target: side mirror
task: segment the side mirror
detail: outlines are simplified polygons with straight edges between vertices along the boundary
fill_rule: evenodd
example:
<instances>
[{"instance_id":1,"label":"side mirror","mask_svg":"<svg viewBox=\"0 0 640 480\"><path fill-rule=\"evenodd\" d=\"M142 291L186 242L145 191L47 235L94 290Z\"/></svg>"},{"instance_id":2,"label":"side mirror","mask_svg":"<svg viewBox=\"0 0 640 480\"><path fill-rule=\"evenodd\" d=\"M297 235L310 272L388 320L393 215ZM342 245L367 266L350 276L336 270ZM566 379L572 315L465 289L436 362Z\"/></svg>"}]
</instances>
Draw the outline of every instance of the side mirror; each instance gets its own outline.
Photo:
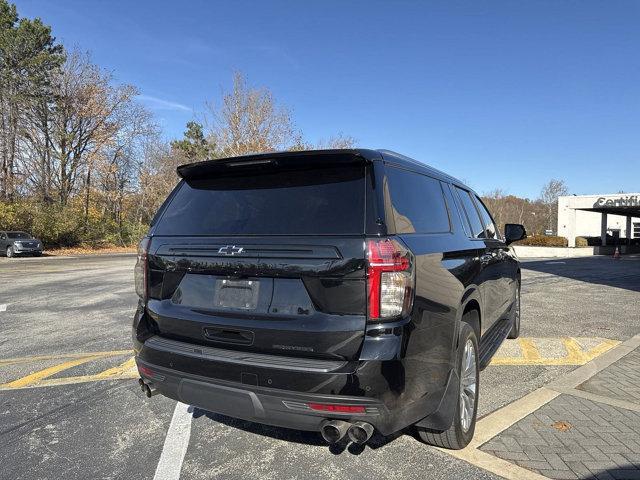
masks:
<instances>
[{"instance_id":1,"label":"side mirror","mask_svg":"<svg viewBox=\"0 0 640 480\"><path fill-rule=\"evenodd\" d=\"M523 225L519 224L505 224L504 230L505 240L507 245L519 240L526 238L526 231Z\"/></svg>"}]
</instances>

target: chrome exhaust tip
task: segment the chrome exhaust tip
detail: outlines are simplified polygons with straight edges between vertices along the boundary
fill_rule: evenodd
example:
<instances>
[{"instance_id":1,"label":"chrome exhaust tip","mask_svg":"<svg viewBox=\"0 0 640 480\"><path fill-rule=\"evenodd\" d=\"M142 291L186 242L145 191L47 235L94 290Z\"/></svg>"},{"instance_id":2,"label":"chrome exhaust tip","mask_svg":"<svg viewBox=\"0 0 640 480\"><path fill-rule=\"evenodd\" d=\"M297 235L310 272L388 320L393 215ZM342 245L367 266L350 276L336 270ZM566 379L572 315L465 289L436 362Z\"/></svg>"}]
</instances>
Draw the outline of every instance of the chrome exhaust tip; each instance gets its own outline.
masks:
<instances>
[{"instance_id":1,"label":"chrome exhaust tip","mask_svg":"<svg viewBox=\"0 0 640 480\"><path fill-rule=\"evenodd\" d=\"M346 434L351 424L341 420L324 420L321 425L320 430L321 434L323 438L327 443L332 444L337 442L341 440Z\"/></svg>"},{"instance_id":2,"label":"chrome exhaust tip","mask_svg":"<svg viewBox=\"0 0 640 480\"><path fill-rule=\"evenodd\" d=\"M150 383L146 383L141 377L138 381L141 388L141 391L149 398L150 398L158 393L156 388Z\"/></svg>"},{"instance_id":3,"label":"chrome exhaust tip","mask_svg":"<svg viewBox=\"0 0 640 480\"><path fill-rule=\"evenodd\" d=\"M348 436L351 441L358 444L365 444L371 437L374 431L374 427L370 424L365 422L358 421L353 423L348 430Z\"/></svg>"},{"instance_id":4,"label":"chrome exhaust tip","mask_svg":"<svg viewBox=\"0 0 640 480\"><path fill-rule=\"evenodd\" d=\"M145 386L145 395L149 398L150 398L158 393L157 389L151 385L147 384Z\"/></svg>"}]
</instances>

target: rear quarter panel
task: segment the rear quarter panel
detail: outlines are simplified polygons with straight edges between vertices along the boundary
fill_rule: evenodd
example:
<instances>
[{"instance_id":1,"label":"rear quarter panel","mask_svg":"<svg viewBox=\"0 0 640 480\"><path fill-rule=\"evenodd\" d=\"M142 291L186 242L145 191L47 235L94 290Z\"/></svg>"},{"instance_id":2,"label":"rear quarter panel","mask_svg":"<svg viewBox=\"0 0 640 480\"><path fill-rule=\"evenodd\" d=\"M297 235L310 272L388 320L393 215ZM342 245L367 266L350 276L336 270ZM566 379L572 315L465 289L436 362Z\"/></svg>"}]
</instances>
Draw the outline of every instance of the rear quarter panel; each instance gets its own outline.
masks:
<instances>
[{"instance_id":1,"label":"rear quarter panel","mask_svg":"<svg viewBox=\"0 0 640 480\"><path fill-rule=\"evenodd\" d=\"M407 382L414 390L414 395L419 396L445 385L450 371L454 366L458 329L464 307L467 302L478 297L477 289L474 283L477 273L477 254L475 250L469 250L468 242L453 234L444 234L422 235L413 234L401 236L402 241L414 252L416 265L416 287L414 305L410 320L405 330L406 334L404 354Z\"/></svg>"},{"instance_id":2,"label":"rear quarter panel","mask_svg":"<svg viewBox=\"0 0 640 480\"><path fill-rule=\"evenodd\" d=\"M480 306L482 315L482 303L476 282L482 279L479 258L484 246L484 242L475 242L468 238L463 228L461 219L448 188L444 188L443 192L449 213L451 231L447 233L434 233L428 234L414 233L397 235L415 256L416 282L413 308L402 334L402 362L398 362L396 375L403 377L402 389L391 389L390 395L396 394L396 402L417 402L436 392L442 391L446 385L451 371L455 366L458 331L465 305L474 298ZM386 174L387 166L384 162L375 162L377 185L384 188L376 188L379 204L384 205L386 223L390 234L395 234L395 227L391 195ZM388 405L392 405L391 399L384 399ZM440 179L446 185L448 180Z\"/></svg>"}]
</instances>

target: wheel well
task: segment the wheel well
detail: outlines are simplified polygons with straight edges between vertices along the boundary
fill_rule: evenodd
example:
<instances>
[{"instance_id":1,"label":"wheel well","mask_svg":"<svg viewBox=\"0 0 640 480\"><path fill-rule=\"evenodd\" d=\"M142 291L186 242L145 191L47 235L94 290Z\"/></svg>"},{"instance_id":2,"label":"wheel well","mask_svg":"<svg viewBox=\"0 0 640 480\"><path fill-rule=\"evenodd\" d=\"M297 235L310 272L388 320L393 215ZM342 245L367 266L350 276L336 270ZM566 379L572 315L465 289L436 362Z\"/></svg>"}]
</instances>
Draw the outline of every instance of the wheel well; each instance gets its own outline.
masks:
<instances>
[{"instance_id":1,"label":"wheel well","mask_svg":"<svg viewBox=\"0 0 640 480\"><path fill-rule=\"evenodd\" d=\"M478 340L480 339L481 329L481 321L480 306L476 300L472 299L465 306L463 313L462 321L469 323L476 333ZM476 315L471 315L466 318L465 319L465 315L475 310Z\"/></svg>"}]
</instances>

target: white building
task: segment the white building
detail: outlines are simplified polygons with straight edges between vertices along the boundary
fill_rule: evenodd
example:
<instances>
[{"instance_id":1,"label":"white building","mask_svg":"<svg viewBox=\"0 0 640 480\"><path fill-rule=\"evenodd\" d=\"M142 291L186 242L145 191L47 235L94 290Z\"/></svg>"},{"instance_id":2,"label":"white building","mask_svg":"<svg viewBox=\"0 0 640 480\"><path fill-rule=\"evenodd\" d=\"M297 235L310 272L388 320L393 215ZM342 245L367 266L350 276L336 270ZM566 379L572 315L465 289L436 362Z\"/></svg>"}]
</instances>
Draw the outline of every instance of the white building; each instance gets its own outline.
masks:
<instances>
[{"instance_id":1,"label":"white building","mask_svg":"<svg viewBox=\"0 0 640 480\"><path fill-rule=\"evenodd\" d=\"M601 237L601 245L606 245L606 239L607 235L620 239L618 243L622 246L631 243L631 239L640 238L640 193L621 193L617 194L607 194L572 196L563 196L558 198L558 235L568 238L569 247L574 247L576 236Z\"/></svg>"}]
</instances>

